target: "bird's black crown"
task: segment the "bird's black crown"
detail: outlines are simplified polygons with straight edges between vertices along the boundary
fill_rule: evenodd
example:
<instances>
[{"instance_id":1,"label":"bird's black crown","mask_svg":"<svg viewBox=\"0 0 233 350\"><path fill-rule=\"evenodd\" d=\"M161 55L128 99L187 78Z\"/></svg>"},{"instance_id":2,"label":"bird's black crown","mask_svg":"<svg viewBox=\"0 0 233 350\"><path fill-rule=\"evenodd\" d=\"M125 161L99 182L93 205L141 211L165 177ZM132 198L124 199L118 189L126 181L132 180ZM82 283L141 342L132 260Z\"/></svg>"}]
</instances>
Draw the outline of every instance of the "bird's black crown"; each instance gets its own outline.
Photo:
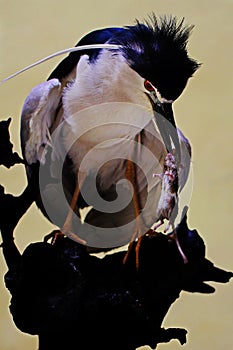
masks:
<instances>
[{"instance_id":1,"label":"bird's black crown","mask_svg":"<svg viewBox=\"0 0 233 350\"><path fill-rule=\"evenodd\" d=\"M116 36L110 41L121 45L121 51L124 56L131 67L144 78L150 81L158 90L163 97L169 100L175 100L182 92L188 80L198 68L200 64L195 60L188 57L187 50L187 44L190 33L193 26L184 26L184 18L178 21L176 17L160 17L159 19L153 14L149 19L141 23L137 20L135 26L127 26L125 31Z\"/></svg>"}]
</instances>

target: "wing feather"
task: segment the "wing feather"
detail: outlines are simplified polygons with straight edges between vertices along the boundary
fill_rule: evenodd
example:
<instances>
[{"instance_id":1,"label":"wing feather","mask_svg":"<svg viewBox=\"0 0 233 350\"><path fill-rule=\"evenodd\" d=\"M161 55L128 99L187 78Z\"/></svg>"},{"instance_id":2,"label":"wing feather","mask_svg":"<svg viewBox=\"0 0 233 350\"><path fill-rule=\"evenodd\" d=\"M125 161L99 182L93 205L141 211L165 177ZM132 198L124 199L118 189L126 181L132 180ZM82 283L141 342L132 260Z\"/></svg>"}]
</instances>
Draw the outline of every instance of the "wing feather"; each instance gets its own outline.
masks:
<instances>
[{"instance_id":1,"label":"wing feather","mask_svg":"<svg viewBox=\"0 0 233 350\"><path fill-rule=\"evenodd\" d=\"M50 129L55 121L59 104L61 99L62 91L61 84L58 79L53 79L42 83L33 88L27 97L24 104L21 117L21 142L23 154L28 164L36 163L37 161L44 162L45 152L43 152L46 144L50 143Z\"/></svg>"}]
</instances>

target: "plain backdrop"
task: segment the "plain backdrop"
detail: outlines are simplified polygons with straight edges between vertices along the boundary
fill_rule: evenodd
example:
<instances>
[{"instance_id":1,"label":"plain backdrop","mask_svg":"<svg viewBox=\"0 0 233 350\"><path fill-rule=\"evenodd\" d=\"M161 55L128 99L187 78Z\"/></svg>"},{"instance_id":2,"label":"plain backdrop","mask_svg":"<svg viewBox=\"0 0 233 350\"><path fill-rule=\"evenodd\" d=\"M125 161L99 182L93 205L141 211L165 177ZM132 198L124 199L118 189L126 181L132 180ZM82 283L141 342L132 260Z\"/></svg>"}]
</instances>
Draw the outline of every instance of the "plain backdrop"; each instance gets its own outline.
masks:
<instances>
[{"instance_id":1,"label":"plain backdrop","mask_svg":"<svg viewBox=\"0 0 233 350\"><path fill-rule=\"evenodd\" d=\"M175 115L177 123L191 142L193 149L193 161L194 187L188 216L189 226L197 229L204 239L207 246L207 256L219 266L228 270L233 270L232 251L233 240L232 229L233 150L232 137L233 118L232 114L233 100L233 48L232 44L233 30L233 0L121 0L109 1L105 0L93 1L68 0L64 1L54 0L0 0L0 79L51 53L74 45L82 35L94 29L109 26L129 25L134 23L135 18L142 19L153 11L158 15L173 14L179 18L184 16L187 24L195 24L188 47L190 55L204 64L189 82L187 88L174 105ZM215 284L217 293L210 295L191 294L183 292L180 299L173 305L164 321L164 327L185 327L188 331L188 342L183 349L233 350L233 282L226 285ZM46 79L52 69L63 57L59 57L43 64L0 86L0 119L12 117L11 132L16 151L20 152L19 128L20 124L20 112L25 98L31 88ZM3 278L7 270L2 254L0 254L0 350L37 350L37 337L21 333L14 325L9 310L10 294L5 288ZM36 207L32 206L29 212L20 222L15 233L16 243L22 252L30 242L42 240L43 236L53 228L41 215ZM26 183L23 166L18 164L11 171L0 167L0 183L5 186L7 192L17 194L21 193ZM166 349L171 350L180 349L180 345L175 340L170 343L158 346L159 350Z\"/></svg>"}]
</instances>

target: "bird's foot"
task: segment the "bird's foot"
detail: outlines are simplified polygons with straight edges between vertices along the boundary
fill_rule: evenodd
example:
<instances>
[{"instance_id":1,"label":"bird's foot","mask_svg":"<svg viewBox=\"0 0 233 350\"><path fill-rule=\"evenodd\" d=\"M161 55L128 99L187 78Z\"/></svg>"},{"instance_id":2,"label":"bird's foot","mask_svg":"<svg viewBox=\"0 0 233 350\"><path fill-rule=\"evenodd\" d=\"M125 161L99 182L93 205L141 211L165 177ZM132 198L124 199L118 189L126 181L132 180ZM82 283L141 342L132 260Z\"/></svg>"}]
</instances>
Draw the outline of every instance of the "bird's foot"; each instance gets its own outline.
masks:
<instances>
[{"instance_id":1,"label":"bird's foot","mask_svg":"<svg viewBox=\"0 0 233 350\"><path fill-rule=\"evenodd\" d=\"M76 242L83 245L87 245L87 242L76 234L70 230L66 229L66 228L64 225L62 229L63 234Z\"/></svg>"},{"instance_id":2,"label":"bird's foot","mask_svg":"<svg viewBox=\"0 0 233 350\"><path fill-rule=\"evenodd\" d=\"M65 236L61 231L62 230L53 230L51 233L47 234L44 238L44 242L48 242L51 238L51 244L53 245L57 244L61 242L61 240L63 240Z\"/></svg>"},{"instance_id":3,"label":"bird's foot","mask_svg":"<svg viewBox=\"0 0 233 350\"><path fill-rule=\"evenodd\" d=\"M123 260L123 264L127 264L126 263L129 257L133 250L134 248L135 254L135 260L136 268L137 272L139 269L140 261L139 256L141 244L143 238L142 234L141 236L139 236L136 242L136 244L134 240L129 243L129 246L127 251L125 255Z\"/></svg>"},{"instance_id":4,"label":"bird's foot","mask_svg":"<svg viewBox=\"0 0 233 350\"><path fill-rule=\"evenodd\" d=\"M74 233L70 231L64 229L64 226L62 230L55 230L50 233L44 237L44 242L48 242L51 238L52 239L51 244L54 245L60 243L64 238L66 236L70 238L76 242L81 244L86 245L87 243L87 242Z\"/></svg>"}]
</instances>

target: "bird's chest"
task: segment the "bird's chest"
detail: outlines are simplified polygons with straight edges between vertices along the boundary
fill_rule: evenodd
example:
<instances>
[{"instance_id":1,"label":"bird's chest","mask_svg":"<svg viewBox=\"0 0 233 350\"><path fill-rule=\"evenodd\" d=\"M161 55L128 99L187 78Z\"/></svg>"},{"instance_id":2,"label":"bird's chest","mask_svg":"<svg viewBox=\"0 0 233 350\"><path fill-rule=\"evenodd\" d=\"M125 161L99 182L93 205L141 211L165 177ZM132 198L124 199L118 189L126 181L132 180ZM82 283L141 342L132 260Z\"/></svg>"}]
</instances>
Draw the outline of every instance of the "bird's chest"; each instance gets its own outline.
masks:
<instances>
[{"instance_id":1,"label":"bird's chest","mask_svg":"<svg viewBox=\"0 0 233 350\"><path fill-rule=\"evenodd\" d=\"M150 113L146 109L141 106L130 103L120 103L107 103L87 108L77 113L67 120L69 129L64 140L65 146L74 165L76 173L80 172L92 177L96 177L99 186L103 191L116 182L124 176L126 160L130 159L140 168L147 172L149 168L157 168L161 155L165 151L160 140Z\"/></svg>"},{"instance_id":2,"label":"bird's chest","mask_svg":"<svg viewBox=\"0 0 233 350\"><path fill-rule=\"evenodd\" d=\"M118 181L124 178L127 159L131 159L136 163L140 163L140 159L139 155L142 144L136 140L140 137L140 133L133 138L126 138L120 137L121 133L121 127L102 126L100 129L92 130L84 135L74 142L68 153L74 165L75 173L78 174L82 173L86 175L94 181L101 192L105 191Z\"/></svg>"},{"instance_id":3,"label":"bird's chest","mask_svg":"<svg viewBox=\"0 0 233 350\"><path fill-rule=\"evenodd\" d=\"M88 108L78 113L75 119L71 120L70 127L70 133L67 133L65 140L66 149L74 165L75 173L83 173L93 180L97 185L99 192L106 192L111 186L116 184L120 180L125 178L127 160L132 160L136 167L137 184L140 189L147 187L151 189L158 180L153 177L153 172L161 170L166 151L149 113L139 105L128 103L112 103Z\"/></svg>"}]
</instances>

